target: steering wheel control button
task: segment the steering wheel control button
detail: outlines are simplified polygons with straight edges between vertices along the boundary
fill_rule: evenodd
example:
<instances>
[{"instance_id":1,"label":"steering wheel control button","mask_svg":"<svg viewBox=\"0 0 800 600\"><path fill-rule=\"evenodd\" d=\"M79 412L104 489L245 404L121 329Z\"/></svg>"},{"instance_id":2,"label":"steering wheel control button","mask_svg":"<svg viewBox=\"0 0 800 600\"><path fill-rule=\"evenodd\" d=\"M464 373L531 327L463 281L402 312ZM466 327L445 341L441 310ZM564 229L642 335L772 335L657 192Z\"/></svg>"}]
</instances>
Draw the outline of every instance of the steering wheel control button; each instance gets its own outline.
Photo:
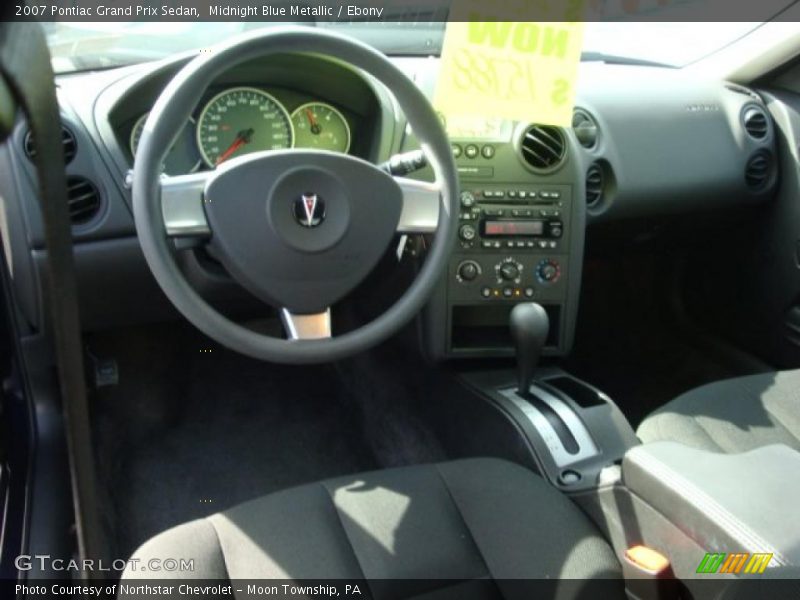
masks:
<instances>
[{"instance_id":1,"label":"steering wheel control button","mask_svg":"<svg viewBox=\"0 0 800 600\"><path fill-rule=\"evenodd\" d=\"M481 267L474 261L469 260L461 263L458 267L456 277L459 282L466 283L474 281L481 273Z\"/></svg>"},{"instance_id":2,"label":"steering wheel control button","mask_svg":"<svg viewBox=\"0 0 800 600\"><path fill-rule=\"evenodd\" d=\"M464 154L467 158L472 159L476 158L479 154L479 147L473 144L470 144L464 147Z\"/></svg>"},{"instance_id":3,"label":"steering wheel control button","mask_svg":"<svg viewBox=\"0 0 800 600\"><path fill-rule=\"evenodd\" d=\"M312 228L319 226L325 218L325 202L319 195L309 192L301 195L293 201L293 209L295 218L302 227Z\"/></svg>"}]
</instances>

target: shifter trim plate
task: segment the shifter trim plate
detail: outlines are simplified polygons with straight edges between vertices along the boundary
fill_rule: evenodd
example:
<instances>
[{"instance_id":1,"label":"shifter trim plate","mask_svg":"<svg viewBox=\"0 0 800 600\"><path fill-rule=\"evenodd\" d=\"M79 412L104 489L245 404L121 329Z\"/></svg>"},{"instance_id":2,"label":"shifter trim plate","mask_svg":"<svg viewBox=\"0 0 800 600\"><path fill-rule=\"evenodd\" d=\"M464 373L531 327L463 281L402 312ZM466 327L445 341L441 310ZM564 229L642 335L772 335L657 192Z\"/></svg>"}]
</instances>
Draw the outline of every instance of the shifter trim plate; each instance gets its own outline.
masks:
<instances>
[{"instance_id":1,"label":"shifter trim plate","mask_svg":"<svg viewBox=\"0 0 800 600\"><path fill-rule=\"evenodd\" d=\"M561 468L598 455L600 452L586 427L574 410L561 399L533 383L528 390L553 410L563 422L578 444L578 450L575 454L568 452L555 430L545 416L533 405L518 395L516 389L512 388L498 391L501 395L511 401L524 415L535 428L548 448L557 467Z\"/></svg>"}]
</instances>

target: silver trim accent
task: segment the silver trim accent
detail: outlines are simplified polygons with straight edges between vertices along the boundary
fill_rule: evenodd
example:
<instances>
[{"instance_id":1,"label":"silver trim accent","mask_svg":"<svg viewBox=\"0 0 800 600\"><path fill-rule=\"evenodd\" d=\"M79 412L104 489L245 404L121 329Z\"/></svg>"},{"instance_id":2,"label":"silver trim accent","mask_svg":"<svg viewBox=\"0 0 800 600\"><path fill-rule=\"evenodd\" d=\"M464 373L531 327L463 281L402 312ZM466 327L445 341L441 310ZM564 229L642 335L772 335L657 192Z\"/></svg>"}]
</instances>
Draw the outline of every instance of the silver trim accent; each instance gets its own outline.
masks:
<instances>
[{"instance_id":1,"label":"silver trim accent","mask_svg":"<svg viewBox=\"0 0 800 600\"><path fill-rule=\"evenodd\" d=\"M533 383L530 388L531 393L544 402L560 417L578 444L578 452L574 454L569 453L565 448L558 435L545 416L532 404L519 396L515 388L503 390L498 392L519 408L541 436L550 451L556 466L561 468L600 454L588 430L573 409L562 400Z\"/></svg>"},{"instance_id":2,"label":"silver trim accent","mask_svg":"<svg viewBox=\"0 0 800 600\"><path fill-rule=\"evenodd\" d=\"M293 340L306 340L331 338L331 312L329 307L323 312L315 314L302 314L300 315L292 313L287 308L282 308L280 311L281 320L290 339Z\"/></svg>"},{"instance_id":3,"label":"silver trim accent","mask_svg":"<svg viewBox=\"0 0 800 600\"><path fill-rule=\"evenodd\" d=\"M201 172L192 174L172 177L162 177L160 184L161 188L161 197L162 213L167 234L173 237L187 236L210 235L211 231L207 221L203 205L205 188L210 176L210 172Z\"/></svg>"},{"instance_id":4,"label":"silver trim accent","mask_svg":"<svg viewBox=\"0 0 800 600\"><path fill-rule=\"evenodd\" d=\"M395 178L403 193L403 207L397 229L398 233L431 233L436 231L438 223L441 200L441 189L437 184L400 177Z\"/></svg>"}]
</instances>

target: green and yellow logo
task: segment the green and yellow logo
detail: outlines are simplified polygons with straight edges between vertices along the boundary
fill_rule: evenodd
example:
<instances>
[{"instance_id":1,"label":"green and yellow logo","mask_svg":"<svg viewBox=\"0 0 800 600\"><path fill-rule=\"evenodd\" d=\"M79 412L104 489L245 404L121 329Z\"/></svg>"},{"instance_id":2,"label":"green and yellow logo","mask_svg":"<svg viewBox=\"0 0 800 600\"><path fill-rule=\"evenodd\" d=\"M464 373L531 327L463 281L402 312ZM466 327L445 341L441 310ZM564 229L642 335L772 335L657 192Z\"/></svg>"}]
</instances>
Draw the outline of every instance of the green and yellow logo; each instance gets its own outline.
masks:
<instances>
[{"instance_id":1,"label":"green and yellow logo","mask_svg":"<svg viewBox=\"0 0 800 600\"><path fill-rule=\"evenodd\" d=\"M742 573L751 574L760 574L764 572L773 557L773 553L706 553L704 557L697 568L696 572L703 574L738 574Z\"/></svg>"}]
</instances>

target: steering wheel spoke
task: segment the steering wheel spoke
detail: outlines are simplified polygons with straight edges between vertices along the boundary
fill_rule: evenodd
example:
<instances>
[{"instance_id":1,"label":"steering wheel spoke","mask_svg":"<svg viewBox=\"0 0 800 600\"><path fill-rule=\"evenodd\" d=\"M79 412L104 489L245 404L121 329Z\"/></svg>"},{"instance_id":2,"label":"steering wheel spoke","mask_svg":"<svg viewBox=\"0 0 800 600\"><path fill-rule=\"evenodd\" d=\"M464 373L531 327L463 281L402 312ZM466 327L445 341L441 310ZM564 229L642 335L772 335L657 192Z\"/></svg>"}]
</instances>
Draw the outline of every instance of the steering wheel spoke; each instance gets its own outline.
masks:
<instances>
[{"instance_id":1,"label":"steering wheel spoke","mask_svg":"<svg viewBox=\"0 0 800 600\"><path fill-rule=\"evenodd\" d=\"M165 228L168 236L173 237L206 237L210 235L211 231L203 205L205 187L210 176L210 172L200 172L186 175L170 177L165 176L160 180L161 205Z\"/></svg>"},{"instance_id":2,"label":"steering wheel spoke","mask_svg":"<svg viewBox=\"0 0 800 600\"><path fill-rule=\"evenodd\" d=\"M441 200L441 188L438 184L401 177L396 177L395 181L399 184L403 195L403 205L397 229L397 233L432 233L436 231L438 225Z\"/></svg>"},{"instance_id":3,"label":"steering wheel spoke","mask_svg":"<svg viewBox=\"0 0 800 600\"><path fill-rule=\"evenodd\" d=\"M331 337L331 311L329 307L324 311L314 314L295 314L283 307L280 312L281 318L288 338L292 340L311 340L322 339Z\"/></svg>"}]
</instances>

